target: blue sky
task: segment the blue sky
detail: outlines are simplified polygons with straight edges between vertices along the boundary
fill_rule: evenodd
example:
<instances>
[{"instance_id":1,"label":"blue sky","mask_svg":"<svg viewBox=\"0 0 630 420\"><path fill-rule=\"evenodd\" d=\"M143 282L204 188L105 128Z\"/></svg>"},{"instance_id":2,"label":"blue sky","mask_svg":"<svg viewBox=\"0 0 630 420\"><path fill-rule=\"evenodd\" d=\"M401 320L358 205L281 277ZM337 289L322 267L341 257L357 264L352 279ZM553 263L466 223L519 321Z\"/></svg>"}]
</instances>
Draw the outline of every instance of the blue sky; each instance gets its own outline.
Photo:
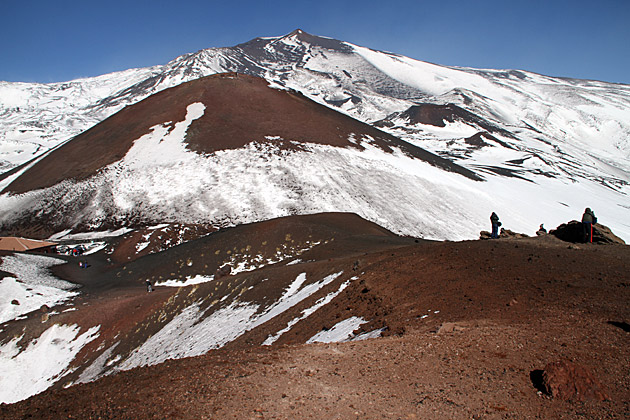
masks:
<instances>
[{"instance_id":1,"label":"blue sky","mask_svg":"<svg viewBox=\"0 0 630 420\"><path fill-rule=\"evenodd\" d=\"M524 69L548 75L600 80L630 84L630 0L565 1L561 0L497 1L493 0L407 1L264 1L110 0L106 1L30 0L1 0L0 5L0 80L48 83L104 74L114 71L165 63L182 54L210 47L232 46L259 36L279 36L300 28L312 34L326 36L439 64L481 68Z\"/></svg>"}]
</instances>

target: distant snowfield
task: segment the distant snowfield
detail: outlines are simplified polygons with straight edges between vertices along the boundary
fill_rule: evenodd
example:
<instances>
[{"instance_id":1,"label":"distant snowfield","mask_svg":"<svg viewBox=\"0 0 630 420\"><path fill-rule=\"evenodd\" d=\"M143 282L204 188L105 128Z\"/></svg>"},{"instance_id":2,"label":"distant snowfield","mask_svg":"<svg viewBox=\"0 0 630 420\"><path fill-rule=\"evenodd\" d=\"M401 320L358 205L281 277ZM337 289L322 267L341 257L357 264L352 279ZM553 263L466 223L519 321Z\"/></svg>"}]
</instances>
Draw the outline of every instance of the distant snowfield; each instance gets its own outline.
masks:
<instances>
[{"instance_id":1,"label":"distant snowfield","mask_svg":"<svg viewBox=\"0 0 630 420\"><path fill-rule=\"evenodd\" d=\"M266 145L251 144L244 148L200 156L186 149L183 141L187 127L205 111L202 103L190 104L185 121L158 125L148 134L138 139L123 160L110 166L102 175L80 183L67 181L49 189L13 197L0 196L0 220L9 220L30 207L32 214L53 212L59 206L59 217L72 225L80 220L97 228L103 220L123 221L138 215L150 222L210 222L224 227L289 215L333 211L354 212L397 233L433 239L477 239L480 230L489 230L489 213L498 212L506 228L533 235L541 222L549 228L580 217L585 207L593 207L600 221L630 243L630 224L626 215L630 207L630 86L603 82L554 78L519 70L491 70L440 66L343 42L345 49L330 49L307 43L297 34L268 40L260 46L268 55L259 63L255 57L242 57L234 48L210 49L179 57L164 66L133 70L65 83L47 85L0 83L0 107L4 113L0 125L0 169L25 161L128 105L166 88L209 74L235 70L264 75L270 85L296 89L311 99L366 122L374 122L417 103L456 104L515 136L499 139L510 147L494 144L468 154L463 140L482 130L473 124L452 123L443 128L404 123L387 131L407 141L451 159L485 177L487 182L474 182L398 154L390 155L368 145L366 151L307 145L308 153L285 152ZM71 201L74 196L89 197L92 204L83 215L72 211ZM518 171L526 180L491 173L496 169ZM0 189L8 184L9 178L0 182ZM268 139L277 138L277 133L268 133ZM65 197L59 204L56 197Z\"/></svg>"},{"instance_id":2,"label":"distant snowfield","mask_svg":"<svg viewBox=\"0 0 630 420\"><path fill-rule=\"evenodd\" d=\"M541 223L553 228L570 220L579 219L585 207L593 207L601 223L610 226L617 235L630 243L630 224L626 218L630 203L628 186L620 186L618 191L584 179L574 182L562 178L528 175L531 181L486 174L484 182L474 181L454 173L447 172L396 151L389 153L371 145L369 138L359 139L365 150L310 144L305 145L306 151L281 150L270 144L251 143L241 149L220 151L207 155L201 155L186 149L184 140L188 126L203 114L205 106L199 102L188 106L186 118L169 129L168 123L153 127L152 132L137 139L124 158L105 169L101 174L82 182L65 181L53 187L14 196L0 195L0 219L18 217L24 208L42 214L50 213L73 224L80 222L97 225L108 215L116 219L140 215L149 222L176 221L182 223L211 223L227 226L255 222L288 215L327 212L353 212L396 233L439 240L460 240L477 238L480 230L489 230L489 215L493 210L499 214L505 228L533 235ZM77 216L56 209L70 208L78 196L90 201L90 206ZM503 160L523 155L506 149L489 148L485 153L489 162L496 159L486 155L497 149ZM49 197L63 197L54 208L47 205ZM112 192L101 197L100 191ZM605 207L599 208L597 203L606 203Z\"/></svg>"}]
</instances>

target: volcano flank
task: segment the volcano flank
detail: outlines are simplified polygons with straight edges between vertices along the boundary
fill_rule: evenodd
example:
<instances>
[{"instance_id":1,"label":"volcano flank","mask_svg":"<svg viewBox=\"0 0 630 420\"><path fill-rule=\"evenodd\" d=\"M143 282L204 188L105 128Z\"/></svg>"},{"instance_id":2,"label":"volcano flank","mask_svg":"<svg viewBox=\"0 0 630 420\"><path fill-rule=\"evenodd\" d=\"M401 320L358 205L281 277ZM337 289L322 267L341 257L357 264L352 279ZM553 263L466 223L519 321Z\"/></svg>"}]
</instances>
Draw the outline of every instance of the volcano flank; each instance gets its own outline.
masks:
<instances>
[{"instance_id":1,"label":"volcano flank","mask_svg":"<svg viewBox=\"0 0 630 420\"><path fill-rule=\"evenodd\" d=\"M192 122L185 136L186 148L204 156L220 150L237 149L251 143L273 143L282 148L299 148L301 144L308 143L362 149L361 142L366 139L389 153L394 148L446 170L462 174L473 179L479 179L473 172L425 150L412 145L366 124L319 104L294 91L271 88L265 79L234 73L223 73L188 82L158 93L138 103L128 107L57 148L8 186L6 192L19 193L49 187L68 179L83 180L92 176L105 167L122 159L137 139L150 132L152 127L162 124L171 129L174 122L185 120L187 106L193 103L202 103L205 107L204 115Z\"/></svg>"},{"instance_id":2,"label":"volcano flank","mask_svg":"<svg viewBox=\"0 0 630 420\"><path fill-rule=\"evenodd\" d=\"M54 84L0 83L0 240L0 349L0 418L171 419L483 419L630 418L630 257L629 192L630 86L550 77L529 72L441 66L296 30L286 36L257 38L234 47L205 49L181 56L164 65ZM491 215L500 215L498 239L489 233ZM579 219L587 205L592 219L590 226Z\"/></svg>"},{"instance_id":3,"label":"volcano flank","mask_svg":"<svg viewBox=\"0 0 630 420\"><path fill-rule=\"evenodd\" d=\"M106 251L83 257L90 268L78 269L72 257L53 271L60 277L82 285L80 296L45 313L43 308L3 325L1 359L6 370L33 354L31 349L57 331L73 328L93 335L86 345L59 337L48 348L77 347L78 354L60 375L41 378L51 388L30 389L27 381L2 389L4 399L16 404L0 404L0 418L98 418L109 419L154 418L390 418L624 418L628 407L629 360L628 339L628 246L618 245L575 244L571 246L551 235L529 238L455 242L436 242L398 236L353 214L328 213L276 219L218 231L156 254L141 256L126 263L112 260ZM557 388L546 389L541 380L554 372L546 367L565 366L587 378L555 376L548 380ZM13 269L5 264L17 256L0 255L3 270ZM234 269L222 275L216 269L227 262ZM157 287L152 293L146 293L145 278ZM563 387L577 390L577 396L555 390ZM3 385L13 379L9 369ZM136 258L132 252L118 259ZM115 239L108 246L118 248Z\"/></svg>"}]
</instances>

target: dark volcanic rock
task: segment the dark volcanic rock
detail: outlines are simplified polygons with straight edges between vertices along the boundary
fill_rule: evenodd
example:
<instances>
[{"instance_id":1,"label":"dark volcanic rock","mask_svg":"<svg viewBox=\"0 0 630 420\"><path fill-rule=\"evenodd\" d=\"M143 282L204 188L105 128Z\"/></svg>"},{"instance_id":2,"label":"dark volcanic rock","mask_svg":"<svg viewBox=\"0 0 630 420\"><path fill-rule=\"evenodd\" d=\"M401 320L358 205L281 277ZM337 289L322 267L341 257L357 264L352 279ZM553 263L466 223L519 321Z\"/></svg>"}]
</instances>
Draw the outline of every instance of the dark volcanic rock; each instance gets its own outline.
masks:
<instances>
[{"instance_id":1,"label":"dark volcanic rock","mask_svg":"<svg viewBox=\"0 0 630 420\"><path fill-rule=\"evenodd\" d=\"M414 105L403 112L392 114L383 120L376 122L374 126L384 127L393 126L392 118L397 117L402 118L408 121L412 124L417 124L430 125L438 127L445 127L447 122L462 121L469 124L474 125L488 132L498 133L510 137L514 137L511 133L460 107L454 104L447 104L443 105L426 103Z\"/></svg>"},{"instance_id":2,"label":"dark volcanic rock","mask_svg":"<svg viewBox=\"0 0 630 420\"><path fill-rule=\"evenodd\" d=\"M584 242L583 237L583 226L581 222L573 220L566 224L562 224L555 229L550 231L551 234L564 241L568 242L577 243ZM608 227L597 223L593 225L593 243L602 243L609 244L613 243L618 244L626 244L623 240L615 235Z\"/></svg>"},{"instance_id":3,"label":"dark volcanic rock","mask_svg":"<svg viewBox=\"0 0 630 420\"><path fill-rule=\"evenodd\" d=\"M499 235L499 238L526 238L529 236L528 235L521 233L515 232L508 229L502 228L501 227ZM491 232L485 231L481 231L480 234L480 238L478 238L484 240L488 239L491 239Z\"/></svg>"},{"instance_id":4,"label":"dark volcanic rock","mask_svg":"<svg viewBox=\"0 0 630 420\"><path fill-rule=\"evenodd\" d=\"M560 360L560 361L549 363L544 369L542 373L542 386L545 392L555 398L563 400L576 400L580 401L591 400L597 400L601 401L610 400L610 397L598 379L594 376L590 370L582 366L566 360Z\"/></svg>"},{"instance_id":5,"label":"dark volcanic rock","mask_svg":"<svg viewBox=\"0 0 630 420\"><path fill-rule=\"evenodd\" d=\"M225 264L216 270L215 275L215 279L217 279L230 275L232 268L229 264Z\"/></svg>"}]
</instances>

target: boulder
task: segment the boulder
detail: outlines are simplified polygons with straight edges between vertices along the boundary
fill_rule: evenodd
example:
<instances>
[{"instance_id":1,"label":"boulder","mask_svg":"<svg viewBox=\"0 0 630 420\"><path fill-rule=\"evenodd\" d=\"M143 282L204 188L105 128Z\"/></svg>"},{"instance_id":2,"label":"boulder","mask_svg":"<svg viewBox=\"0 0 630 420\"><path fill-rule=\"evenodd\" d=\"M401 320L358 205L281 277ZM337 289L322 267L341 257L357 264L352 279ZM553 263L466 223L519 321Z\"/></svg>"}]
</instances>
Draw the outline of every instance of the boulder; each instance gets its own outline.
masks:
<instances>
[{"instance_id":1,"label":"boulder","mask_svg":"<svg viewBox=\"0 0 630 420\"><path fill-rule=\"evenodd\" d=\"M581 222L573 220L565 224L562 224L555 229L550 231L550 233L559 239L567 242L578 243L583 242L583 226ZM597 223L593 225L593 243L606 244L626 244L623 240L615 235L607 226Z\"/></svg>"},{"instance_id":2,"label":"boulder","mask_svg":"<svg viewBox=\"0 0 630 420\"><path fill-rule=\"evenodd\" d=\"M227 276L231 274L232 268L229 264L226 264L216 270L215 275L215 279L218 279L222 277Z\"/></svg>"},{"instance_id":3,"label":"boulder","mask_svg":"<svg viewBox=\"0 0 630 420\"><path fill-rule=\"evenodd\" d=\"M441 335L444 334L451 333L457 331L461 331L465 329L465 327L460 324L452 322L445 322L440 325L436 331L436 333Z\"/></svg>"},{"instance_id":4,"label":"boulder","mask_svg":"<svg viewBox=\"0 0 630 420\"><path fill-rule=\"evenodd\" d=\"M499 238L524 238L528 237L528 235L520 233L515 232L508 229L500 228ZM481 231L480 234L480 239L484 240L489 239L491 239L491 232L485 231Z\"/></svg>"},{"instance_id":5,"label":"boulder","mask_svg":"<svg viewBox=\"0 0 630 420\"><path fill-rule=\"evenodd\" d=\"M611 399L604 387L591 371L585 367L572 362L568 360L560 360L546 365L541 376L541 386L545 393L555 398L562 400L575 400L579 401L594 400L604 401Z\"/></svg>"}]
</instances>

